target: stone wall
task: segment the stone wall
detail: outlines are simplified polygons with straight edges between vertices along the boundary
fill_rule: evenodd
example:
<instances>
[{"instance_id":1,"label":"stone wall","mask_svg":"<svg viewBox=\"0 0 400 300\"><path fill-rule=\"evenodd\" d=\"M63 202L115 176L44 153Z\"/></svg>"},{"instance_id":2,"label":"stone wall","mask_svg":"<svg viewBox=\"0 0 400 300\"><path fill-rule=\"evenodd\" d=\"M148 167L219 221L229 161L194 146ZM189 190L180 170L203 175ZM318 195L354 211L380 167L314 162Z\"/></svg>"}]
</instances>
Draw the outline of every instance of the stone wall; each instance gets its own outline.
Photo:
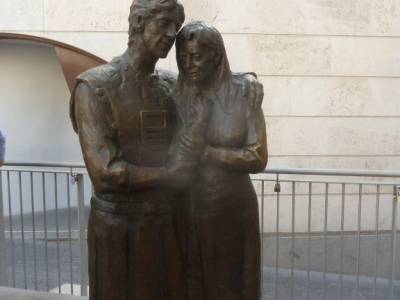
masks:
<instances>
[{"instance_id":1,"label":"stone wall","mask_svg":"<svg viewBox=\"0 0 400 300\"><path fill-rule=\"evenodd\" d=\"M202 19L214 25L223 33L232 67L235 71L256 71L265 88L264 110L268 125L270 156L270 167L341 168L374 169L400 169L400 161L400 0L246 0L184 0L187 20ZM127 22L130 0L42 0L0 0L0 30L48 37L77 46L108 60L122 52L126 46L127 34ZM176 69L174 56L172 52L169 58L160 62L160 67Z\"/></svg>"}]
</instances>

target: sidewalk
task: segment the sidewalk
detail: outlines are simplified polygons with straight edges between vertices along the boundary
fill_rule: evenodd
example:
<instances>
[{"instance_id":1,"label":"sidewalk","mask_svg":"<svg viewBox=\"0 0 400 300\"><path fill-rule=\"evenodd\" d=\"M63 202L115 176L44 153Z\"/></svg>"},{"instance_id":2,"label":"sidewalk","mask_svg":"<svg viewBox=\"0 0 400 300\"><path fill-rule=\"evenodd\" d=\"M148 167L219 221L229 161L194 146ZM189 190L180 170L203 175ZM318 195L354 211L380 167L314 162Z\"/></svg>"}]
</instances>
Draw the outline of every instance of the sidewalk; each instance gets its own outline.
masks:
<instances>
[{"instance_id":1,"label":"sidewalk","mask_svg":"<svg viewBox=\"0 0 400 300\"><path fill-rule=\"evenodd\" d=\"M344 275L341 282L340 275L329 273L324 274L320 272L310 272L310 281L308 281L308 273L305 271L294 270L292 278L291 270L285 269L279 269L279 277L276 281L276 268L263 268L263 300L270 300L274 299L283 300L288 300L292 299L297 300L323 300L336 300L340 299L345 300L391 300L400 300L400 281L393 281L393 298L390 298L390 281L387 279L377 278L375 287L374 277L360 277L357 283L357 276ZM277 292L277 297L274 296Z\"/></svg>"},{"instance_id":2,"label":"sidewalk","mask_svg":"<svg viewBox=\"0 0 400 300\"><path fill-rule=\"evenodd\" d=\"M61 296L57 294L45 293L41 293L29 291L14 289L10 288L0 287L0 300L86 300L88 299L84 297L68 296Z\"/></svg>"}]
</instances>

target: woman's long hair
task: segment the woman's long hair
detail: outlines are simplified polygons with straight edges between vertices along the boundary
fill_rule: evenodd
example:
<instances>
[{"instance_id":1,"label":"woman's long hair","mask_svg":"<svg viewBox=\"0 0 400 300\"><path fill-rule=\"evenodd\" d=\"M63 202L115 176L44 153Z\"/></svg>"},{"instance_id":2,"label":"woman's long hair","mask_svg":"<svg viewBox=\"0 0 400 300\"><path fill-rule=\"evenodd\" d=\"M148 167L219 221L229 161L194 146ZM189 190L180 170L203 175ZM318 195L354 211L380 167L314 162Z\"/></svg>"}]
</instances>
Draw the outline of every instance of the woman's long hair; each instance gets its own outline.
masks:
<instances>
[{"instance_id":1,"label":"woman's long hair","mask_svg":"<svg viewBox=\"0 0 400 300\"><path fill-rule=\"evenodd\" d=\"M176 45L176 57L179 73L175 94L177 105L183 105L189 99L200 96L215 97L221 99L229 91L232 75L227 57L223 39L219 31L215 28L201 21L195 21L184 26L177 36ZM199 90L198 87L186 78L183 67L181 63L181 59L180 52L185 42L191 40L195 40L200 44L210 49L219 59L216 64L215 71L210 79L211 84L206 89L208 90Z\"/></svg>"}]
</instances>

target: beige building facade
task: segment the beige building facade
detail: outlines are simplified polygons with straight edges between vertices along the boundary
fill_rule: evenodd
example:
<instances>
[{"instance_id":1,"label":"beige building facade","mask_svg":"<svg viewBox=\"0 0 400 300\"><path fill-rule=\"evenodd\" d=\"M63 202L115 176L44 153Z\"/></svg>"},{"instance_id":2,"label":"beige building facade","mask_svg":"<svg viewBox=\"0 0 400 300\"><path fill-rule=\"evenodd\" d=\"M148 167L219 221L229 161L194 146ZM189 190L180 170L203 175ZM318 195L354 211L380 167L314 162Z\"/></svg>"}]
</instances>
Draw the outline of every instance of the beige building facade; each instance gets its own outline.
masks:
<instances>
[{"instance_id":1,"label":"beige building facade","mask_svg":"<svg viewBox=\"0 0 400 300\"><path fill-rule=\"evenodd\" d=\"M232 68L236 71L256 71L265 88L264 111L267 120L270 157L270 167L339 168L396 170L400 169L400 0L241 0L183 0L188 21L201 19L216 26L223 34ZM0 31L42 36L76 46L108 60L124 51L126 44L130 0L78 0L0 0ZM169 57L159 62L160 67L176 70L174 52ZM79 155L65 157L69 161L81 161ZM2 107L8 106L4 97L1 101Z\"/></svg>"}]
</instances>

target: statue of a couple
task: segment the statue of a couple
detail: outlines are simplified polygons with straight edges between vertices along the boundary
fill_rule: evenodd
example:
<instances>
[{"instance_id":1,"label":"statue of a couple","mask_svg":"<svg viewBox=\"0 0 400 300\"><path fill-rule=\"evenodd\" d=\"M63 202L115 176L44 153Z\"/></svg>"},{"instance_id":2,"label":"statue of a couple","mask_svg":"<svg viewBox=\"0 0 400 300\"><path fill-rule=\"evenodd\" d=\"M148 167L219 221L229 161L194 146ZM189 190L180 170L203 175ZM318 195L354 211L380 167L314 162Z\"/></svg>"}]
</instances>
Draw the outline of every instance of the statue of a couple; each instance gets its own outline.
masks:
<instances>
[{"instance_id":1,"label":"statue of a couple","mask_svg":"<svg viewBox=\"0 0 400 300\"><path fill-rule=\"evenodd\" d=\"M90 300L260 300L260 239L257 197L248 174L263 171L267 161L265 124L261 107L263 89L253 74L235 74L231 72L222 37L216 29L201 22L190 23L181 29L184 19L183 6L176 0L134 0L130 11L128 48L124 54L109 63L81 74L71 99L71 119L79 136L85 162L95 189L88 227ZM154 69L158 59L166 57L176 39L178 74Z\"/></svg>"}]
</instances>

